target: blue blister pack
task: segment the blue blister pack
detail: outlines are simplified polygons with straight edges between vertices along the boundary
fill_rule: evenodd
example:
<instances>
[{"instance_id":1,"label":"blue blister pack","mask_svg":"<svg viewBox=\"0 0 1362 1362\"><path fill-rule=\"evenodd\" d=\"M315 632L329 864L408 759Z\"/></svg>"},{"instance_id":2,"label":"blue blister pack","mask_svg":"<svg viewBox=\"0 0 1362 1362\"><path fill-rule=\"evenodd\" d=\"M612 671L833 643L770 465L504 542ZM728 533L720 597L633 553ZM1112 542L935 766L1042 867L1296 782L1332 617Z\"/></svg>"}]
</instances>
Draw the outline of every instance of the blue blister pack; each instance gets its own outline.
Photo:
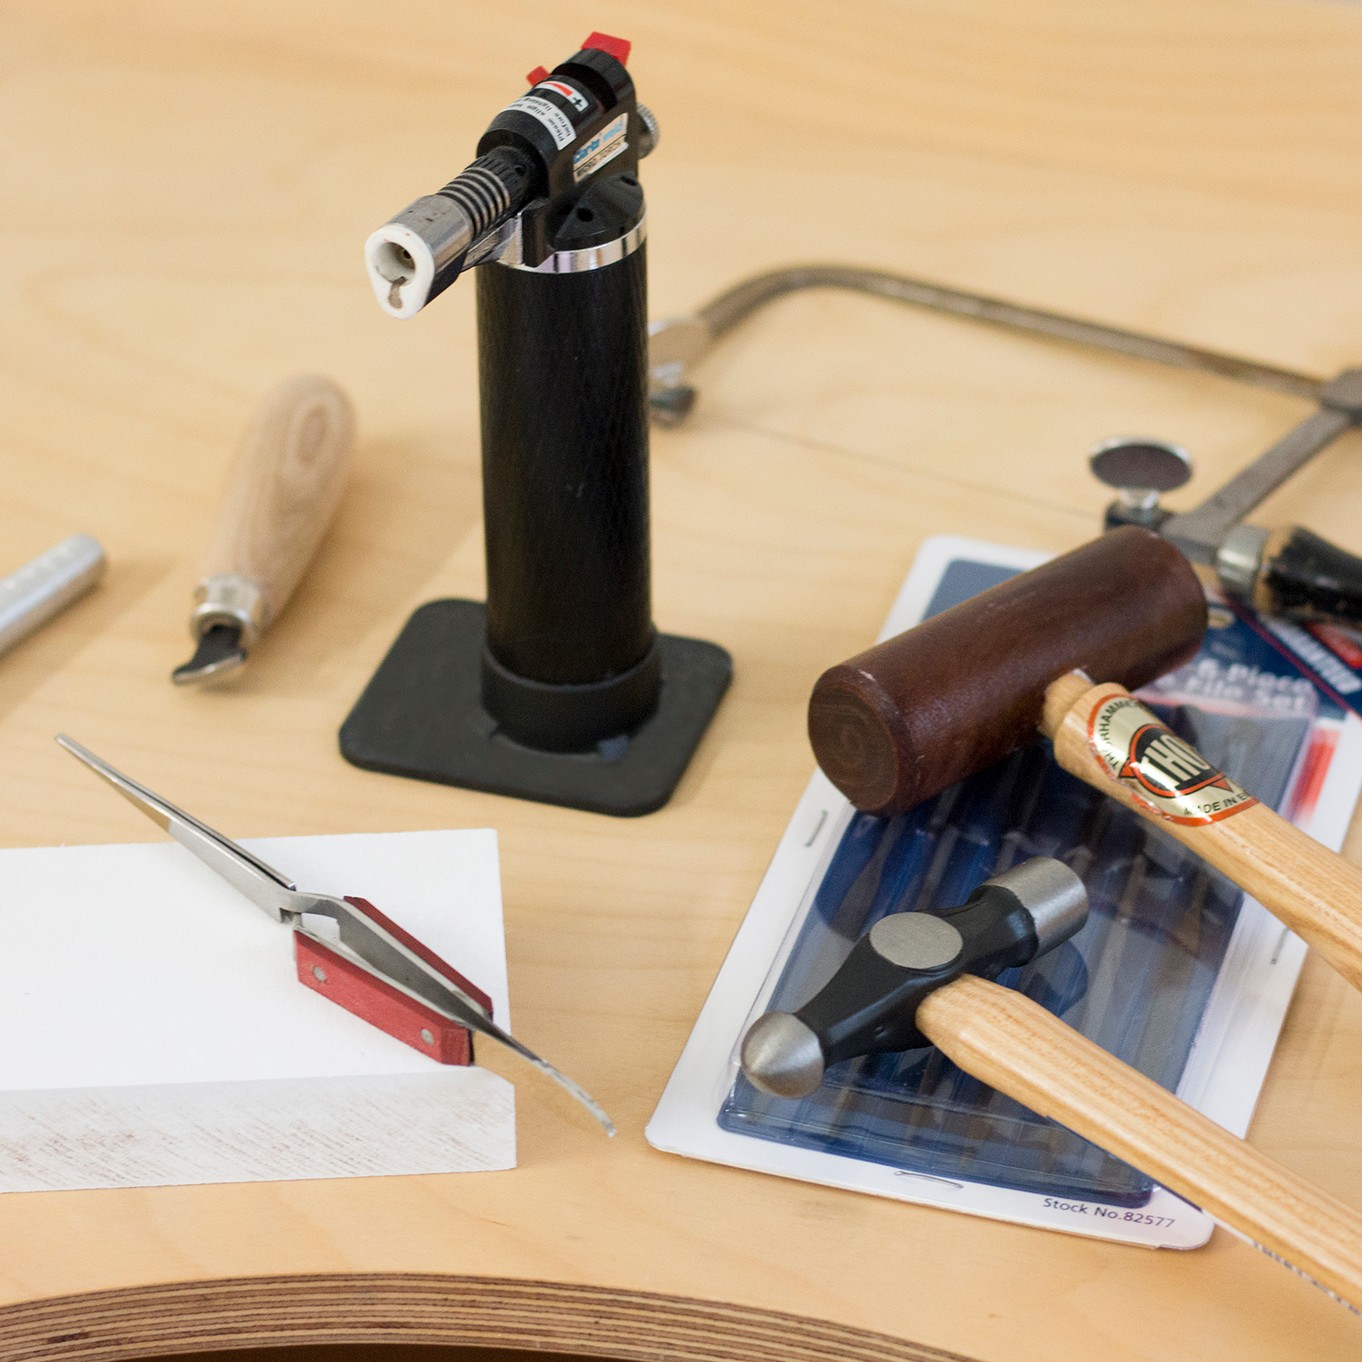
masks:
<instances>
[{"instance_id":1,"label":"blue blister pack","mask_svg":"<svg viewBox=\"0 0 1362 1362\"><path fill-rule=\"evenodd\" d=\"M927 1049L830 1065L817 1092L800 1100L762 1096L739 1074L742 1037L761 1013L796 1009L818 991L874 922L888 913L960 904L988 876L1032 855L1057 855L1081 874L1091 899L1091 921L1072 941L999 981L1017 988L1235 1134L1247 1129L1305 952L1303 944L1253 900L1158 829L1063 772L1039 743L909 813L889 820L856 813L820 772L814 774L787 827L646 1131L652 1145L669 1152L988 1217L1147 1245L1188 1248L1206 1241L1212 1222L1188 1203L1074 1134L993 1091ZM1140 697L1225 772L1329 847L1340 846L1362 785L1362 726L1352 694L1362 695L1362 674L1339 658L1339 685L1289 652L1280 625L1211 602L1211 626L1195 660L1142 692ZM885 638L1042 560L1038 554L945 537L925 543L880 635Z\"/></svg>"}]
</instances>

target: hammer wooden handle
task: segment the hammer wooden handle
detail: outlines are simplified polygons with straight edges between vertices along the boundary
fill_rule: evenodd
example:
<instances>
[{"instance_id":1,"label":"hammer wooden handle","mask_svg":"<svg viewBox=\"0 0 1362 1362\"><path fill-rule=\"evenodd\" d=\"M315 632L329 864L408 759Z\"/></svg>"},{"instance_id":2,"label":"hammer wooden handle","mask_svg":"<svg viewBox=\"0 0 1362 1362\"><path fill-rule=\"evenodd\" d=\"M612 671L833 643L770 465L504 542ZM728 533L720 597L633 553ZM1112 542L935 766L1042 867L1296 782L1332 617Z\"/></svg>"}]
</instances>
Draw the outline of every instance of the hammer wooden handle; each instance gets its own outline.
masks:
<instances>
[{"instance_id":1,"label":"hammer wooden handle","mask_svg":"<svg viewBox=\"0 0 1362 1362\"><path fill-rule=\"evenodd\" d=\"M1025 996L974 976L965 976L928 996L919 1006L916 1021L922 1032L962 1069L1042 1115L1055 1120L1137 1168L1347 1302L1362 1306L1362 1217L1271 1160L1097 1046Z\"/></svg>"},{"instance_id":2,"label":"hammer wooden handle","mask_svg":"<svg viewBox=\"0 0 1362 1362\"><path fill-rule=\"evenodd\" d=\"M263 399L242 439L211 544L203 562L202 577L239 576L255 584L264 596L263 628L278 615L296 587L339 503L354 441L355 420L349 399L331 380L315 375L298 375L279 384Z\"/></svg>"},{"instance_id":3,"label":"hammer wooden handle","mask_svg":"<svg viewBox=\"0 0 1362 1362\"><path fill-rule=\"evenodd\" d=\"M1265 806L1252 801L1221 816L1217 822L1181 823L1157 811L1137 780L1117 778L1094 745L1093 717L1109 700L1129 699L1128 692L1116 684L1093 686L1081 674L1070 674L1051 684L1046 693L1041 730L1054 741L1055 759L1068 771L1142 815L1234 881L1322 955L1354 986L1362 989L1362 872Z\"/></svg>"}]
</instances>

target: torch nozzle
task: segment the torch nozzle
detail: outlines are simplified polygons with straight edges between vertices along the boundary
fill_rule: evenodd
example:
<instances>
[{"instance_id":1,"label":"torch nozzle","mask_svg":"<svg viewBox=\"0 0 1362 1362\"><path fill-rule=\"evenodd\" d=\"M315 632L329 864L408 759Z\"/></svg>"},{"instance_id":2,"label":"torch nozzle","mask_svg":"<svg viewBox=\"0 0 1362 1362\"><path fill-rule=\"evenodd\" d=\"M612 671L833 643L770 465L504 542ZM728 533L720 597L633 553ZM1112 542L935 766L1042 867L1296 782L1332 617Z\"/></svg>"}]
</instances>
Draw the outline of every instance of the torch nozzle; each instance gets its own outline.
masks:
<instances>
[{"instance_id":1,"label":"torch nozzle","mask_svg":"<svg viewBox=\"0 0 1362 1362\"><path fill-rule=\"evenodd\" d=\"M366 268L379 305L391 316L405 319L414 315L455 280L464 269L471 250L510 220L527 202L534 179L528 160L504 148L479 158L435 194L422 197L369 236L365 248Z\"/></svg>"}]
</instances>

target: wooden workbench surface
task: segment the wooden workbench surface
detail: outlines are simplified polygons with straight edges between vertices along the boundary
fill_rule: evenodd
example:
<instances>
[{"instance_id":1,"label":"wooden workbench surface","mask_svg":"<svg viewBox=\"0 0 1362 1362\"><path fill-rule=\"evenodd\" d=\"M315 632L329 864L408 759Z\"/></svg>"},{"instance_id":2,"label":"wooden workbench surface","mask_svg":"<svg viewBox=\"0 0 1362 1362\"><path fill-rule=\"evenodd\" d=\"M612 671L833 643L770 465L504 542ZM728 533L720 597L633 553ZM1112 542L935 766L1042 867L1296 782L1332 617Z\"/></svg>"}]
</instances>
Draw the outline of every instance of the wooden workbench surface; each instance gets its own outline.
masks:
<instances>
[{"instance_id":1,"label":"wooden workbench surface","mask_svg":"<svg viewBox=\"0 0 1362 1362\"><path fill-rule=\"evenodd\" d=\"M364 774L337 756L336 729L411 607L434 596L483 594L472 286L461 284L411 323L381 316L359 266L367 231L462 167L490 116L520 91L523 71L564 58L592 27L632 38L634 77L663 130L647 166L653 316L687 311L739 277L784 263L830 259L897 269L1325 373L1362 359L1362 7L1304 1L865 0L855 6L740 6L693 0L649 7L400 3L54 5L10 0L0 15L0 573L79 528L105 541L112 567L102 590L0 661L0 845L152 839L50 740L62 728L235 836L492 826L500 833L516 1029L597 1094L622 1127L610 1143L566 1100L483 1052L518 1083L520 1168L505 1174L18 1195L0 1197L0 1359L56 1362L307 1341L505 1344L653 1359L1342 1359L1362 1353L1362 1322L1227 1234L1186 1255L1095 1243L671 1158L647 1148L642 1131L809 771L803 705L817 672L872 638L921 539L942 531L1058 551L1094 533L1105 496L1084 465L1098 439L1135 430L1177 439L1200 461L1186 506L1305 413L1294 399L1004 335L850 295L801 294L760 313L705 364L694 420L653 437L655 617L666 630L720 640L736 658L736 682L674 802L659 814L626 822ZM354 482L314 572L238 683L215 692L172 689L167 672L186 657L188 598L231 451L253 404L277 378L303 368L332 375L353 393L363 426ZM1362 1000L1309 960L1252 1132L1255 1145L1362 1208ZM1362 438L1350 435L1271 500L1263 523L1302 522L1362 552Z\"/></svg>"}]
</instances>

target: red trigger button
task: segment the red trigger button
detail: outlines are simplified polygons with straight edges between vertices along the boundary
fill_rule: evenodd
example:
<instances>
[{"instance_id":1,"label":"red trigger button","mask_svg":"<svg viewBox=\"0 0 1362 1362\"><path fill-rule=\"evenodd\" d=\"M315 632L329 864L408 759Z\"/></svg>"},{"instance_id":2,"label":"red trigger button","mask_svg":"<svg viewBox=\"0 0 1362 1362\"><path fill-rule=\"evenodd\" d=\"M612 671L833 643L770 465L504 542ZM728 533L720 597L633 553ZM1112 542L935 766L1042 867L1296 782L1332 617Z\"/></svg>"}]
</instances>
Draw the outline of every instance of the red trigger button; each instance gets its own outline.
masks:
<instances>
[{"instance_id":1,"label":"red trigger button","mask_svg":"<svg viewBox=\"0 0 1362 1362\"><path fill-rule=\"evenodd\" d=\"M583 50L601 50L612 56L622 64L626 64L631 50L631 44L628 40L597 32L592 32L582 45Z\"/></svg>"},{"instance_id":2,"label":"red trigger button","mask_svg":"<svg viewBox=\"0 0 1362 1362\"><path fill-rule=\"evenodd\" d=\"M549 78L550 72L541 65L535 68L527 74L526 79L530 86L534 86Z\"/></svg>"}]
</instances>

